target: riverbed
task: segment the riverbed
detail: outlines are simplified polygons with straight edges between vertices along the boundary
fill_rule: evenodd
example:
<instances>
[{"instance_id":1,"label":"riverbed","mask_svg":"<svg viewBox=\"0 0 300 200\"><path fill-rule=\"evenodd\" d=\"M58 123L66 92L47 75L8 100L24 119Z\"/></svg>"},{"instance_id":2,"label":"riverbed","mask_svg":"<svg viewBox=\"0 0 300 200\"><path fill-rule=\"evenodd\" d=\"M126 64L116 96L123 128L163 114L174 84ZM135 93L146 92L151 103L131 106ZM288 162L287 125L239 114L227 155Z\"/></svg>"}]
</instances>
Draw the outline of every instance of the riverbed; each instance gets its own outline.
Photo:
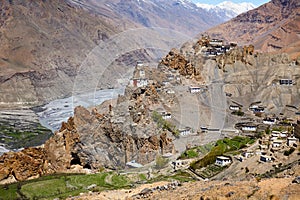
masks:
<instances>
[{"instance_id":1,"label":"riverbed","mask_svg":"<svg viewBox=\"0 0 300 200\"><path fill-rule=\"evenodd\" d=\"M100 90L79 95L74 95L70 97L66 98L59 99L49 102L49 103L34 109L6 110L0 112L0 118L8 121L3 124L8 124L6 125L12 127L7 129L20 129L19 131L26 129L31 129L27 132L31 132L34 130L29 127L37 127L39 123L43 126L51 130L53 133L59 129L63 121L67 121L69 117L73 116L73 112L75 107L80 105L85 107L89 107L98 105L107 100L113 99L118 97L118 95L124 94L125 88L112 89L108 89ZM19 151L21 147L14 147L10 145L4 143L5 137L9 137L0 131L0 155L9 151ZM43 143L47 138L43 137L44 138L38 137L35 139L41 141L35 141L33 145L39 145ZM41 126L39 129L43 129ZM49 131L50 135L52 133Z\"/></svg>"},{"instance_id":2,"label":"riverbed","mask_svg":"<svg viewBox=\"0 0 300 200\"><path fill-rule=\"evenodd\" d=\"M60 99L55 100L41 107L40 112L36 112L39 118L40 123L54 132L54 131L59 130L60 126L63 121L67 121L69 117L73 116L73 112L75 107L80 105L85 107L89 107L93 106L98 105L107 100L113 99L118 97L118 95L124 94L125 88L120 88L116 89L106 89L79 95L74 95L70 97L66 98Z\"/></svg>"}]
</instances>

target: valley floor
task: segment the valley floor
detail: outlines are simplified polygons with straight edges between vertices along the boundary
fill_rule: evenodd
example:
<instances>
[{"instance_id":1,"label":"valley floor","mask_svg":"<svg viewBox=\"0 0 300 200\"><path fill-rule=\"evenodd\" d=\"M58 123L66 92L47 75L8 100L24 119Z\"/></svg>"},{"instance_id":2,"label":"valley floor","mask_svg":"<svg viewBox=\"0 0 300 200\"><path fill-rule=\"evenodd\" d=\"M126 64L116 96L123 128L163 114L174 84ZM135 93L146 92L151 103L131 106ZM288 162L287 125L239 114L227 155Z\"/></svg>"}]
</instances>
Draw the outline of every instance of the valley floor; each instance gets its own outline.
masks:
<instances>
[{"instance_id":1,"label":"valley floor","mask_svg":"<svg viewBox=\"0 0 300 200\"><path fill-rule=\"evenodd\" d=\"M300 197L300 185L292 182L293 178L273 178L271 179L264 179L260 181L253 179L246 181L205 181L207 182L202 181L183 183L183 185L174 189L159 191L157 190L141 199L196 199L240 199L238 200L247 199L268 199L277 200L281 199L298 200ZM165 182L160 182L158 183L143 185L137 188L128 190L108 191L97 193L86 194L76 197L69 198L69 200L74 199L79 200L90 200L127 199L138 199L142 196L136 195L146 188L152 188L165 185Z\"/></svg>"}]
</instances>

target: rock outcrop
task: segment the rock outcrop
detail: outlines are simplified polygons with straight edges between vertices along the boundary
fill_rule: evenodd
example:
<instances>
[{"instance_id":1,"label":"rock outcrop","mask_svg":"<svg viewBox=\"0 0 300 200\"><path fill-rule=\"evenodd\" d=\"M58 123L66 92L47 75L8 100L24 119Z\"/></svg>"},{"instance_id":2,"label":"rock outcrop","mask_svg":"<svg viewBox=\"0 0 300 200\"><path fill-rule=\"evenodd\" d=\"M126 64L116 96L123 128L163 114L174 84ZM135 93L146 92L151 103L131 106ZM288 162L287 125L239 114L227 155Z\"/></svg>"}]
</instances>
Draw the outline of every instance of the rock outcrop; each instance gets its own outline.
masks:
<instances>
[{"instance_id":1,"label":"rock outcrop","mask_svg":"<svg viewBox=\"0 0 300 200\"><path fill-rule=\"evenodd\" d=\"M20 152L12 153L7 153L0 157L0 180L13 176L18 181L27 179L31 177L60 172L69 172L75 166L79 165L87 169L96 170L103 167L112 169L125 168L127 162L134 161L143 165L154 161L158 154L174 153L174 146L172 140L172 134L170 131L161 129L153 120L149 106L160 103L154 85L150 85L143 88L134 88L128 87L124 96L119 96L115 104L108 104L108 109L103 109L103 106L107 106L107 102L99 106L99 110L107 110L101 114L96 108L89 110L80 106L75 108L73 117L69 118L67 122L62 123L60 130L55 133L42 147L28 148Z\"/></svg>"},{"instance_id":2,"label":"rock outcrop","mask_svg":"<svg viewBox=\"0 0 300 200\"><path fill-rule=\"evenodd\" d=\"M172 49L165 58L163 58L160 64L162 64L168 67L169 68L174 69L179 71L180 75L198 79L200 78L200 70L196 67L194 65L191 61L192 60L189 60L181 53L176 49Z\"/></svg>"},{"instance_id":3,"label":"rock outcrop","mask_svg":"<svg viewBox=\"0 0 300 200\"><path fill-rule=\"evenodd\" d=\"M13 152L6 153L2 156L0 158L0 180L2 180L9 177L10 175L14 176L16 180L21 180L19 181L25 180L31 177L34 177L48 173L47 172L47 163L45 149L41 148L27 148L20 152L12 153Z\"/></svg>"}]
</instances>

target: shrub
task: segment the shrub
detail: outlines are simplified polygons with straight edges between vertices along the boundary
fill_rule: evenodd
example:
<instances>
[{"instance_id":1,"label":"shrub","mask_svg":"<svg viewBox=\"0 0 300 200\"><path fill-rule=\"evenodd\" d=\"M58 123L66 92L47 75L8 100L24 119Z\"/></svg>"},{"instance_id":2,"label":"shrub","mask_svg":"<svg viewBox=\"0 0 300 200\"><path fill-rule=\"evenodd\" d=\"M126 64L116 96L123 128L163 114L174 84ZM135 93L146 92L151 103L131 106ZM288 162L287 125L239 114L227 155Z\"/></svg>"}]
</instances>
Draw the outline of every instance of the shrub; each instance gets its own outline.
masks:
<instances>
[{"instance_id":1,"label":"shrub","mask_svg":"<svg viewBox=\"0 0 300 200\"><path fill-rule=\"evenodd\" d=\"M236 111L233 111L231 114L239 116L244 116L244 112L243 112L240 110Z\"/></svg>"},{"instance_id":2,"label":"shrub","mask_svg":"<svg viewBox=\"0 0 300 200\"><path fill-rule=\"evenodd\" d=\"M156 122L158 127L164 129L162 130L167 130L171 132L175 137L179 137L179 132L177 128L176 130L176 126L169 122L163 119L161 115L157 112L155 110L152 114L152 120L153 118L154 122Z\"/></svg>"},{"instance_id":3,"label":"shrub","mask_svg":"<svg viewBox=\"0 0 300 200\"><path fill-rule=\"evenodd\" d=\"M192 149L191 149L189 150L188 150L181 154L180 158L182 159L189 158L194 158L198 156L198 152L196 150Z\"/></svg>"},{"instance_id":4,"label":"shrub","mask_svg":"<svg viewBox=\"0 0 300 200\"><path fill-rule=\"evenodd\" d=\"M292 147L288 150L284 151L284 155L287 156L288 156L294 152L295 150L296 149Z\"/></svg>"},{"instance_id":5,"label":"shrub","mask_svg":"<svg viewBox=\"0 0 300 200\"><path fill-rule=\"evenodd\" d=\"M158 169L161 169L165 167L169 161L168 159L164 158L160 155L159 154L156 158L156 163L155 167Z\"/></svg>"}]
</instances>

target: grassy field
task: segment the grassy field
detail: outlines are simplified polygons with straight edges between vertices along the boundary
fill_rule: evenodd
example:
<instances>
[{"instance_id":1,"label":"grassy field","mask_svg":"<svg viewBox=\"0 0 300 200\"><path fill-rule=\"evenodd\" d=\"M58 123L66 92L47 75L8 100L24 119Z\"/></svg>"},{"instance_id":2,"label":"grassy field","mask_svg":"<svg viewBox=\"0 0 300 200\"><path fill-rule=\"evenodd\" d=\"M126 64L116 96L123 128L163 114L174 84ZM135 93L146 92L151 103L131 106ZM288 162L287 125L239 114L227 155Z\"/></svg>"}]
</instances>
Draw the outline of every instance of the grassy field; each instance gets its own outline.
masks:
<instances>
[{"instance_id":1,"label":"grassy field","mask_svg":"<svg viewBox=\"0 0 300 200\"><path fill-rule=\"evenodd\" d=\"M198 156L207 154L213 147L213 144L209 143L211 144L207 144L202 146L195 147L185 151L186 152L183 152L179 158L180 159L186 159L198 157Z\"/></svg>"},{"instance_id":2,"label":"grassy field","mask_svg":"<svg viewBox=\"0 0 300 200\"><path fill-rule=\"evenodd\" d=\"M38 123L30 123L25 127L19 126L21 127L16 127L12 125L8 124L8 122L4 121L0 121L0 142L6 144L11 148L16 149L24 147L29 147L39 145L41 144L49 138L52 134L51 130L48 129L42 126Z\"/></svg>"},{"instance_id":3,"label":"grassy field","mask_svg":"<svg viewBox=\"0 0 300 200\"><path fill-rule=\"evenodd\" d=\"M248 137L243 137L237 136L233 138L230 138L232 139L227 138L220 140L217 141L215 145L207 155L201 159L191 164L191 166L194 170L202 168L214 163L217 156L220 156L224 154L229 152L233 153L247 146L247 144L251 144L255 142L255 139L252 139Z\"/></svg>"},{"instance_id":4,"label":"grassy field","mask_svg":"<svg viewBox=\"0 0 300 200\"><path fill-rule=\"evenodd\" d=\"M57 198L64 199L69 196L73 196L78 195L85 192L92 191L99 191L112 189L129 188L130 186L130 181L124 176L113 173L101 173L99 174L83 175L79 174L75 175L66 175L66 174L47 176L37 179L23 182L0 186L0 199L6 200L21 199L28 199L32 200L37 199L53 199Z\"/></svg>"}]
</instances>

